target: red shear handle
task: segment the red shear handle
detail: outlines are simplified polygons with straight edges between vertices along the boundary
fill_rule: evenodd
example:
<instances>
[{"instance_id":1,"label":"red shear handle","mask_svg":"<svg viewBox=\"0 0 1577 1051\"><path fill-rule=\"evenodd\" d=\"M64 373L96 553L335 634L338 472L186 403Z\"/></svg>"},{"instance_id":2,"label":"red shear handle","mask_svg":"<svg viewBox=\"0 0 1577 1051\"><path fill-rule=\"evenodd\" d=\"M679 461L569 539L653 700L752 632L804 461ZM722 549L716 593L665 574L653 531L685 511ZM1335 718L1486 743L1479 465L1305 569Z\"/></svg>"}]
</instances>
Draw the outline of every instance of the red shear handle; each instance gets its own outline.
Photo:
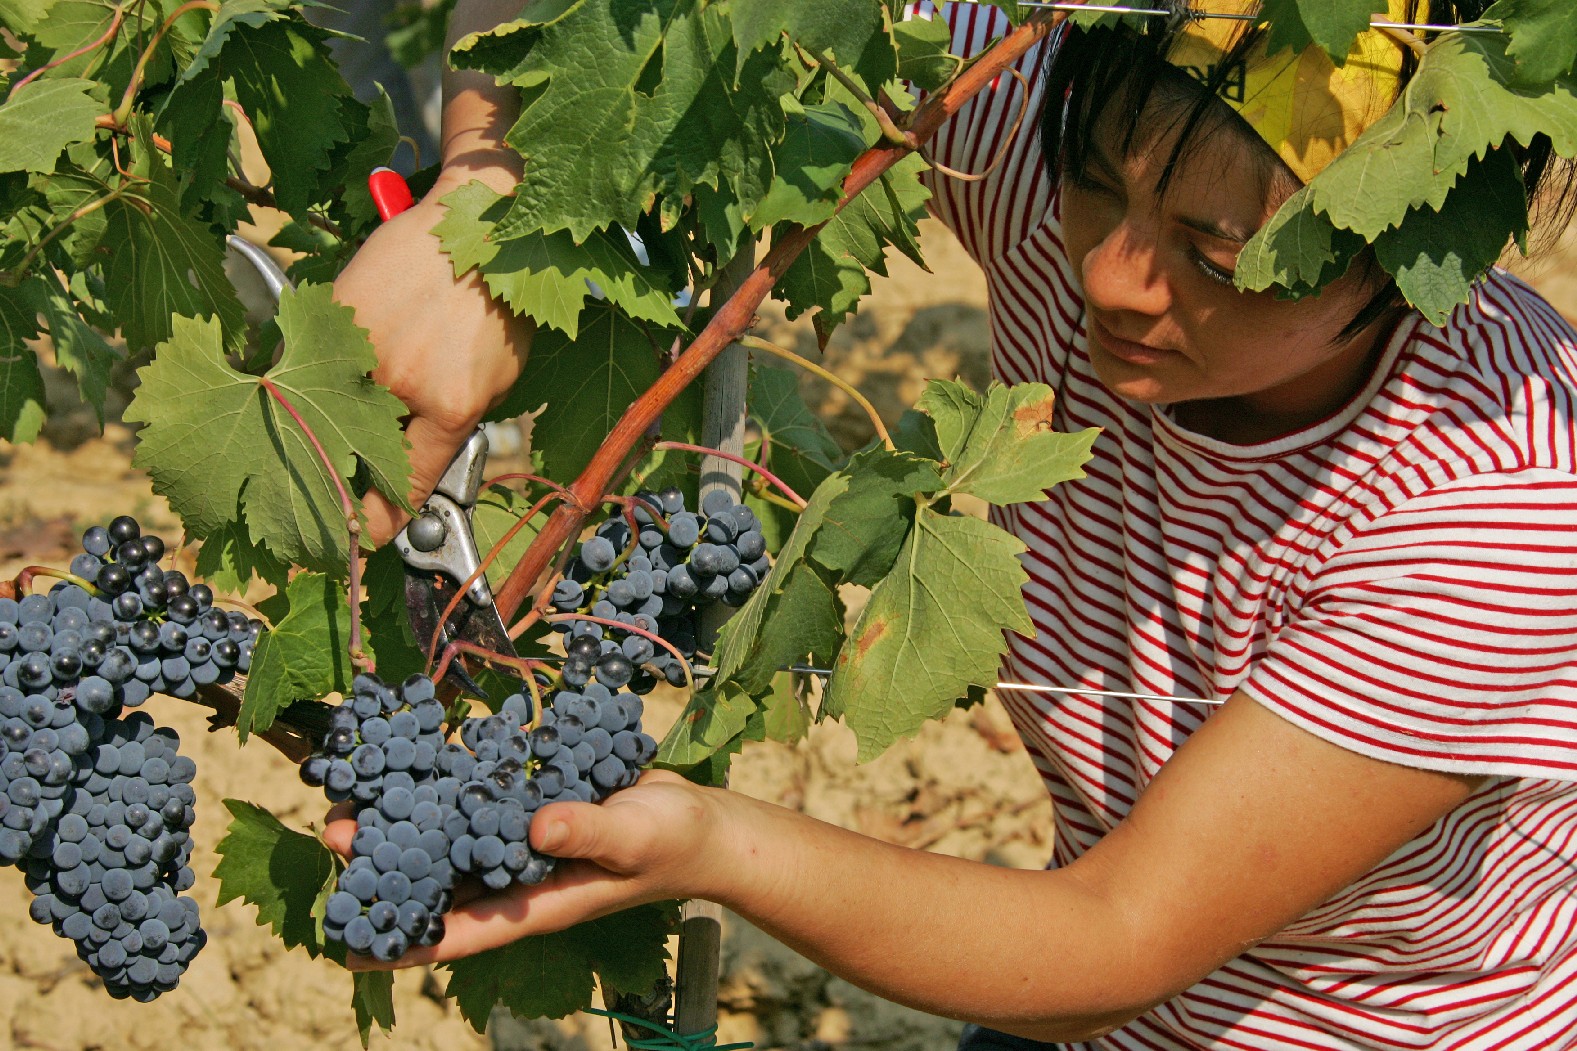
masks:
<instances>
[{"instance_id":1,"label":"red shear handle","mask_svg":"<svg viewBox=\"0 0 1577 1051\"><path fill-rule=\"evenodd\" d=\"M386 221L413 206L414 198L404 178L397 172L387 167L380 167L373 170L368 177L368 187L375 206L382 220Z\"/></svg>"}]
</instances>

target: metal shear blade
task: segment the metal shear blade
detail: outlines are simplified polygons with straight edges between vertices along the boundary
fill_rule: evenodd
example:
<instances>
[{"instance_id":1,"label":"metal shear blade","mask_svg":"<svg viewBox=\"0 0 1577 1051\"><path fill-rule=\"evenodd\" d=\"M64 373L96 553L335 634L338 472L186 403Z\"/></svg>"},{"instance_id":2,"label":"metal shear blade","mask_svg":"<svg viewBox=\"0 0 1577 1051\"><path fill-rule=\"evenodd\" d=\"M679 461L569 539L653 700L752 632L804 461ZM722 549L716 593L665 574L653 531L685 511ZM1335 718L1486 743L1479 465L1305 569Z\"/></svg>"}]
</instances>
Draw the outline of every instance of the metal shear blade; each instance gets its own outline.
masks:
<instances>
[{"instance_id":1,"label":"metal shear blade","mask_svg":"<svg viewBox=\"0 0 1577 1051\"><path fill-rule=\"evenodd\" d=\"M480 572L480 557L472 529L472 516L482 480L488 448L485 432L479 428L460 450L415 518L396 537L394 543L406 567L405 592L408 618L419 647L439 654L454 641L466 642L487 651L510 656L516 654L484 574ZM486 694L470 675L459 655L449 665L444 678L472 695L486 698ZM444 611L453 603L454 609L445 620Z\"/></svg>"}]
</instances>

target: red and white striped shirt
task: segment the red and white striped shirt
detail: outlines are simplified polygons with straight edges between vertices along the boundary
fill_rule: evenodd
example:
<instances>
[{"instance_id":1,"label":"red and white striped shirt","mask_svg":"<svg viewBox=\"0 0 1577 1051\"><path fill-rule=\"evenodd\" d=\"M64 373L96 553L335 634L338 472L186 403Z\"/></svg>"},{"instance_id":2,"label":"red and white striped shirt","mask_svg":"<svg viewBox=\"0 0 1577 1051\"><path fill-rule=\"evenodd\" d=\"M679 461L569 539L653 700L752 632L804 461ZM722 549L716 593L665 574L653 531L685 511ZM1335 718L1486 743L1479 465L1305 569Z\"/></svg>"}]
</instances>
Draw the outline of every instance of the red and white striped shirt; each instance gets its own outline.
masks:
<instances>
[{"instance_id":1,"label":"red and white striped shirt","mask_svg":"<svg viewBox=\"0 0 1577 1051\"><path fill-rule=\"evenodd\" d=\"M1121 401L1099 385L1087 356L1081 299L1060 236L1055 186L1041 164L1032 96L1020 135L1008 138L1025 100L1020 84L1006 76L943 129L932 150L951 169L980 172L1008 151L983 182L934 177L934 208L987 273L994 370L1004 382L1045 381L1057 388L1056 425L1068 431L1101 427L1086 478L1057 487L1046 502L997 510L994 519L1028 543L1026 593L1038 636L1013 639L1003 675L1012 680L1222 699L1239 690L1311 733L1365 755L1420 768L1495 775L1463 805L1313 913L1092 1047L1154 1051L1174 1049L1577 1049L1577 396L1577 333L1528 288L1504 272L1488 276L1442 331L1417 318L1402 322L1365 390L1333 417L1269 443L1239 447L1186 431L1165 410ZM1171 753L1209 716L1209 706L1011 693L1003 697L1056 803L1056 865L1075 859L1122 819ZM973 54L1007 29L996 10L950 4L957 52Z\"/></svg>"}]
</instances>

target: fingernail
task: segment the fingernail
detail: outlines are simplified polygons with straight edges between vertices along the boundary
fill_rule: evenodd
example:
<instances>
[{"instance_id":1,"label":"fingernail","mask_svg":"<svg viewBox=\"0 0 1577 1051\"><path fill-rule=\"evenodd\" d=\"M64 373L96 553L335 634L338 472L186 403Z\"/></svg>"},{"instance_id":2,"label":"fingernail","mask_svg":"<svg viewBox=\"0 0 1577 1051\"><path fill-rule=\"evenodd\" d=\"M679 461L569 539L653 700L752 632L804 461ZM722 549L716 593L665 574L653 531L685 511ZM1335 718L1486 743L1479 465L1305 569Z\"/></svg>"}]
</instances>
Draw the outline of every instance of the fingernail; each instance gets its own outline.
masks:
<instances>
[{"instance_id":1,"label":"fingernail","mask_svg":"<svg viewBox=\"0 0 1577 1051\"><path fill-rule=\"evenodd\" d=\"M541 834L538 846L543 852L551 852L563 845L567 838L567 830L563 824L555 822L545 826Z\"/></svg>"}]
</instances>

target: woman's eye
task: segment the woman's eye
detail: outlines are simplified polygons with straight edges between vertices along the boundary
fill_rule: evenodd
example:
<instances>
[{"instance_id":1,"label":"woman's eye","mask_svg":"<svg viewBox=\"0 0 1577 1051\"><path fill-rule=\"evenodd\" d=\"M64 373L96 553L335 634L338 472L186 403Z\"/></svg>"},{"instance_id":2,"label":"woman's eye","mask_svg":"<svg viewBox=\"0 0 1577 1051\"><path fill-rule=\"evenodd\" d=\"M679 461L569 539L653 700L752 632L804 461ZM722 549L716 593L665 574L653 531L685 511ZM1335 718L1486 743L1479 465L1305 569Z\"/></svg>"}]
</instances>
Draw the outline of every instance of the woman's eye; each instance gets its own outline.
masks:
<instances>
[{"instance_id":1,"label":"woman's eye","mask_svg":"<svg viewBox=\"0 0 1577 1051\"><path fill-rule=\"evenodd\" d=\"M1235 286L1235 273L1231 270L1222 268L1204 255L1195 251L1195 265L1206 277L1216 283L1230 287Z\"/></svg>"}]
</instances>

